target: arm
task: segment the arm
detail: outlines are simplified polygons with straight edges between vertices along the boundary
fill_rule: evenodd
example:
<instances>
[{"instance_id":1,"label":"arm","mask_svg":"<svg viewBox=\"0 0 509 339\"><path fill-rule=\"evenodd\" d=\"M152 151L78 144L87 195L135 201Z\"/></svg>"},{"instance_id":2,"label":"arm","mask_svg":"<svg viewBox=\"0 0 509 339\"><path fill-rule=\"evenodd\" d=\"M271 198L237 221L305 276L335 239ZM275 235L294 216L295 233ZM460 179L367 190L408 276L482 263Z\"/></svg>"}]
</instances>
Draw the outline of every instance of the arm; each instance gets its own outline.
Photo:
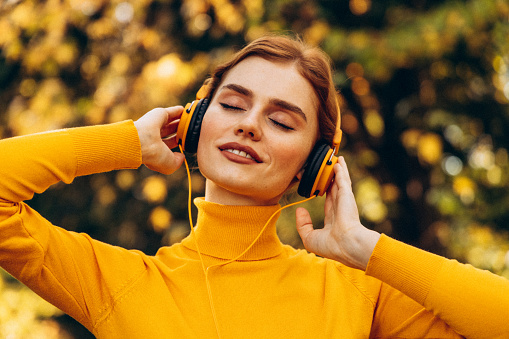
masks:
<instances>
[{"instance_id":1,"label":"arm","mask_svg":"<svg viewBox=\"0 0 509 339\"><path fill-rule=\"evenodd\" d=\"M468 337L487 337L491 338L509 334L509 281L493 274L435 255L397 241L373 231L366 229L360 222L357 209L351 188L351 183L344 159L341 159L335 167L336 175L335 181L327 195L325 207L325 224L323 229L314 231L309 213L303 207L297 210L297 228L306 248L310 251L361 270L387 284L411 298L444 321L459 334Z\"/></svg>"},{"instance_id":2,"label":"arm","mask_svg":"<svg viewBox=\"0 0 509 339\"><path fill-rule=\"evenodd\" d=\"M178 118L182 108L177 107L169 109L155 109L139 120L145 123L138 131L132 121L107 125L77 128L0 140L0 265L33 290L92 330L95 322L105 315L111 307L115 293L122 293L123 286L129 286L129 281L143 272L145 268L140 254L98 242L85 235L66 231L53 225L22 201L33 198L34 193L40 193L59 180L69 183L77 176L109 171L122 168L138 168L144 159L148 167L156 167L168 172L179 167L179 160L167 163L173 153L169 148L175 143L171 140L163 143L158 152L167 156L146 157L142 152L151 146L139 141L153 130L175 129L171 122Z\"/></svg>"},{"instance_id":3,"label":"arm","mask_svg":"<svg viewBox=\"0 0 509 339\"><path fill-rule=\"evenodd\" d=\"M28 136L0 140L0 202L19 202L31 199L35 193L42 193L50 186L59 181L70 183L75 177L125 168L137 168L142 163L152 169L167 174L172 173L181 166L184 159L182 154L172 152L170 148L178 146L174 138L162 142L161 136L175 132L182 107L178 106L170 108L158 108L147 113L134 123L136 129L132 128L132 121L108 125L77 128L36 134ZM125 127L119 129L121 123Z\"/></svg>"},{"instance_id":4,"label":"arm","mask_svg":"<svg viewBox=\"0 0 509 339\"><path fill-rule=\"evenodd\" d=\"M31 199L35 193L42 193L51 185L59 181L69 183L78 176L124 168L135 168L140 165L139 144L136 139L136 131L127 126L128 122L118 124L80 128L56 131L6 139L0 141L0 157L2 161L0 168L0 201L6 203L12 202L16 203Z\"/></svg>"},{"instance_id":5,"label":"arm","mask_svg":"<svg viewBox=\"0 0 509 339\"><path fill-rule=\"evenodd\" d=\"M34 193L40 193L59 180L69 183L77 176L120 168L136 168L141 164L140 148L136 131L132 122L124 122L116 124L63 130L7 139L0 141L0 158L2 162L0 169L0 266L44 298L75 318L91 330L94 318L103 306L93 305L93 301L108 303L109 299L107 293L99 293L101 284L95 263L103 264L93 256L100 257L101 252L111 254L112 260L119 261L123 257L119 250L94 241L85 235L69 232L54 226L22 201L33 198Z\"/></svg>"},{"instance_id":6,"label":"arm","mask_svg":"<svg viewBox=\"0 0 509 339\"><path fill-rule=\"evenodd\" d=\"M509 281L497 275L435 255L397 241L383 235L375 248L365 273L381 280L405 294L423 306L445 322L458 333L468 338L501 338L509 336Z\"/></svg>"}]
</instances>

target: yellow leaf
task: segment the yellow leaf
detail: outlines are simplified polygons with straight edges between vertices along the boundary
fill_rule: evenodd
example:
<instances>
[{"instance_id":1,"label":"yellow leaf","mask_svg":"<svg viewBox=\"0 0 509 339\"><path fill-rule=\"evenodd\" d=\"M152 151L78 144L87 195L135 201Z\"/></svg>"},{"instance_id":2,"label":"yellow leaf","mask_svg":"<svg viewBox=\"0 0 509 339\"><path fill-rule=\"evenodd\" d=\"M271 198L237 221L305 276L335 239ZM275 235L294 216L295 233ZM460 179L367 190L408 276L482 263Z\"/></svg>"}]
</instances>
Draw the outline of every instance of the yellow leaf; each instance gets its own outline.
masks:
<instances>
[{"instance_id":1,"label":"yellow leaf","mask_svg":"<svg viewBox=\"0 0 509 339\"><path fill-rule=\"evenodd\" d=\"M367 130L370 135L377 138L383 136L385 130L385 126L383 118L380 115L378 111L374 110L367 110L364 116L364 123Z\"/></svg>"},{"instance_id":2,"label":"yellow leaf","mask_svg":"<svg viewBox=\"0 0 509 339\"><path fill-rule=\"evenodd\" d=\"M161 206L158 206L153 209L150 214L149 219L150 222L156 232L162 232L170 227L172 216L170 212L165 208Z\"/></svg>"},{"instance_id":3,"label":"yellow leaf","mask_svg":"<svg viewBox=\"0 0 509 339\"><path fill-rule=\"evenodd\" d=\"M146 200L152 203L161 203L167 197L167 192L166 181L164 177L157 175L152 175L144 180L142 186L143 186L142 190L143 196Z\"/></svg>"},{"instance_id":4,"label":"yellow leaf","mask_svg":"<svg viewBox=\"0 0 509 339\"><path fill-rule=\"evenodd\" d=\"M469 178L464 176L459 176L454 178L453 185L453 191L459 196L463 203L468 204L472 203L474 201L475 195L476 184Z\"/></svg>"},{"instance_id":5,"label":"yellow leaf","mask_svg":"<svg viewBox=\"0 0 509 339\"><path fill-rule=\"evenodd\" d=\"M443 147L441 138L437 135L433 133L426 133L419 138L417 151L419 160L424 163L431 164L436 164L441 160Z\"/></svg>"}]
</instances>

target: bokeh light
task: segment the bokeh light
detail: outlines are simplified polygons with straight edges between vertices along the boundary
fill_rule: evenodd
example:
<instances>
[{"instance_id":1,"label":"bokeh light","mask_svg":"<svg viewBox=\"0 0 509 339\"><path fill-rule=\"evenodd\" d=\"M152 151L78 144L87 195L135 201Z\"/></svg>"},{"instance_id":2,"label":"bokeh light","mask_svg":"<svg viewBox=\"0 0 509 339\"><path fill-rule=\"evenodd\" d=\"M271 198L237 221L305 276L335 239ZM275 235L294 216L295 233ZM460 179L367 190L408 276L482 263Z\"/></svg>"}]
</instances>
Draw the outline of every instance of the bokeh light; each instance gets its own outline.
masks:
<instances>
[{"instance_id":1,"label":"bokeh light","mask_svg":"<svg viewBox=\"0 0 509 339\"><path fill-rule=\"evenodd\" d=\"M136 119L152 108L188 103L212 69L245 43L270 32L296 32L306 43L324 48L334 66L334 81L339 91L344 136L340 151L347 161L362 221L369 227L445 255L509 277L509 209L509 163L507 133L509 129L509 3L498 0L483 0L428 2L374 2L370 0L350 0L346 2L186 0L175 2L146 0L109 2L102 0L32 1L6 1L0 5L0 137L6 137L69 127ZM72 185L56 185L30 201L34 208L64 228L90 233L100 240L152 254L161 246L173 244L188 235L186 172L182 169L169 176L159 175L142 166L137 170L123 170L76 179ZM62 313L40 303L40 299L0 270L0 337L25 338L70 338L52 317ZM295 228L294 211L289 209L278 221L278 232L282 241L297 247L303 247ZM192 195L202 196L206 184L192 157ZM318 198L306 204L317 227L322 225L324 199ZM293 201L301 199L292 192L285 199Z\"/></svg>"}]
</instances>

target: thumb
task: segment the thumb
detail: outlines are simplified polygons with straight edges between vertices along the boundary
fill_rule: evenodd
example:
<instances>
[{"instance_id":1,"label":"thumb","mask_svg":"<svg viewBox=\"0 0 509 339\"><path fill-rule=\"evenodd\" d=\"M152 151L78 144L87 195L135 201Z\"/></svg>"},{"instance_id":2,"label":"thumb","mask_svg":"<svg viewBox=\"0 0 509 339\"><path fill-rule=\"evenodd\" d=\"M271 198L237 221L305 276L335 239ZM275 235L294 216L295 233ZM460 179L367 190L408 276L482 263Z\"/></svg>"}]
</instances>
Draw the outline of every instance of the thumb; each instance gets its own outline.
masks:
<instances>
[{"instance_id":1,"label":"thumb","mask_svg":"<svg viewBox=\"0 0 509 339\"><path fill-rule=\"evenodd\" d=\"M181 153L177 152L174 153L175 158L176 168L180 168L180 167L183 163L185 159L185 155Z\"/></svg>"},{"instance_id":2,"label":"thumb","mask_svg":"<svg viewBox=\"0 0 509 339\"><path fill-rule=\"evenodd\" d=\"M185 155L179 152L172 152L167 154L171 155L167 158L167 160L166 164L163 167L166 172L162 174L170 174L174 172L179 168L181 167L185 159Z\"/></svg>"},{"instance_id":3,"label":"thumb","mask_svg":"<svg viewBox=\"0 0 509 339\"><path fill-rule=\"evenodd\" d=\"M304 207L300 207L296 209L296 227L297 231L303 242L303 245L307 248L311 241L312 233L314 230L311 217L308 211Z\"/></svg>"},{"instance_id":4,"label":"thumb","mask_svg":"<svg viewBox=\"0 0 509 339\"><path fill-rule=\"evenodd\" d=\"M148 168L154 171L167 175L171 174L177 170L181 166L184 161L185 157L182 153L177 152L173 152L165 147L164 153L159 155L158 161L154 161L145 164Z\"/></svg>"}]
</instances>

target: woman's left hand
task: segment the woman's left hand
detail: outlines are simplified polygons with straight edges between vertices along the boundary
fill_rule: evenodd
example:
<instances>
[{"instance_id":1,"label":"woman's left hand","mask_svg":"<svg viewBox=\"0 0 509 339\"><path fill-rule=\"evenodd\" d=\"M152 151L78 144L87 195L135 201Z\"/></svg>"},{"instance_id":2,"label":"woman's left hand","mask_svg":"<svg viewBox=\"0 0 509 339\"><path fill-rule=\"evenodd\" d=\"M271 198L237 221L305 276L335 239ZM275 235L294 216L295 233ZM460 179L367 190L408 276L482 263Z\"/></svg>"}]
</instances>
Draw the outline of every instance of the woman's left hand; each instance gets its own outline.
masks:
<instances>
[{"instance_id":1,"label":"woman's left hand","mask_svg":"<svg viewBox=\"0 0 509 339\"><path fill-rule=\"evenodd\" d=\"M369 259L380 236L379 233L368 229L361 224L348 170L344 158L340 157L334 168L335 174L335 180L327 192L326 196L324 225L323 229L314 229L310 215L306 209L301 207L296 210L296 220L297 230L307 250L321 256L338 261L348 266L362 270L366 269Z\"/></svg>"}]
</instances>

